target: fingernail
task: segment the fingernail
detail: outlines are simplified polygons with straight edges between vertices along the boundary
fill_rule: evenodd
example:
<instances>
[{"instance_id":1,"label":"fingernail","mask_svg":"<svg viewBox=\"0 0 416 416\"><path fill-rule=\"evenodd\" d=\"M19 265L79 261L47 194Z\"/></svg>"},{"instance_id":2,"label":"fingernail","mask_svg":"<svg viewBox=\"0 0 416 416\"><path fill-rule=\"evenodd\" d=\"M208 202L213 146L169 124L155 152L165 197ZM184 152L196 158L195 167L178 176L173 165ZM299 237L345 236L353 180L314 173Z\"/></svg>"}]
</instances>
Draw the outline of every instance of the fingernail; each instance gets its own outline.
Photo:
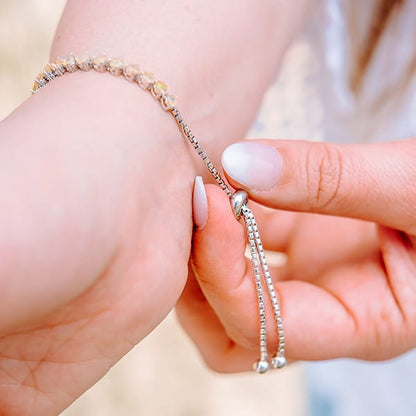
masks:
<instances>
[{"instance_id":1,"label":"fingernail","mask_svg":"<svg viewBox=\"0 0 416 416\"><path fill-rule=\"evenodd\" d=\"M206 224L208 216L208 205L206 193L204 184L201 176L196 176L194 183L193 196L193 214L194 222L197 228L203 229Z\"/></svg>"},{"instance_id":2,"label":"fingernail","mask_svg":"<svg viewBox=\"0 0 416 416\"><path fill-rule=\"evenodd\" d=\"M278 182L281 174L282 166L282 158L279 152L273 147L263 143L247 142L242 142L233 144L226 148L222 156L222 164L224 169L230 177L243 186L253 190L264 191L272 189Z\"/></svg>"}]
</instances>

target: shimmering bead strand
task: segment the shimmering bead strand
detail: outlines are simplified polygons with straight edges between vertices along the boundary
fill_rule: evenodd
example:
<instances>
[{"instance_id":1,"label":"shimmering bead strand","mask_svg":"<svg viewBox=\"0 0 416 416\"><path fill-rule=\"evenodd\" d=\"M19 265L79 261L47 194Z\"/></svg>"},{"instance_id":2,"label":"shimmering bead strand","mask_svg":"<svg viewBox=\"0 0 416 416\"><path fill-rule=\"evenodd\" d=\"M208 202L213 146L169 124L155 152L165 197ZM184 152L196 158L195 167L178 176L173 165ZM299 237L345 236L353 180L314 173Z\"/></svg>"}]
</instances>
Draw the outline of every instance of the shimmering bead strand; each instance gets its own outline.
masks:
<instances>
[{"instance_id":1,"label":"shimmering bead strand","mask_svg":"<svg viewBox=\"0 0 416 416\"><path fill-rule=\"evenodd\" d=\"M121 58L110 58L105 55L94 56L86 55L76 56L70 55L65 58L58 58L53 62L48 64L41 73L38 73L31 91L33 94L37 92L56 77L69 73L75 72L79 70L86 71L93 69L98 72L108 72L115 76L124 75L125 79L131 82L135 82L143 89L149 91L152 95L161 105L165 111L169 111L176 106L176 97L168 92L167 86L163 81L159 81L155 79L152 73L146 71L140 72L138 65L132 64L124 64Z\"/></svg>"}]
</instances>

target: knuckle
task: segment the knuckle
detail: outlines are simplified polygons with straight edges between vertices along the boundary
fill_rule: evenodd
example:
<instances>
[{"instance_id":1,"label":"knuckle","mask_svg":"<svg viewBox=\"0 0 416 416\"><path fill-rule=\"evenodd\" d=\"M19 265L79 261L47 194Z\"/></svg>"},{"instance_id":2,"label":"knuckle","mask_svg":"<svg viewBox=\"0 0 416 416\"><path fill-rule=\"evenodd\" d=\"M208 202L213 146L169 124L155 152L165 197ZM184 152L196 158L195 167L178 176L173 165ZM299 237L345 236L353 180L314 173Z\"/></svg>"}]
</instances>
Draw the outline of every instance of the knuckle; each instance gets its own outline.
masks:
<instances>
[{"instance_id":1,"label":"knuckle","mask_svg":"<svg viewBox=\"0 0 416 416\"><path fill-rule=\"evenodd\" d=\"M342 172L342 157L340 149L337 146L325 143L315 143L310 145L306 155L306 173L307 199L310 207L314 210L321 210L327 207L339 198L339 194Z\"/></svg>"}]
</instances>

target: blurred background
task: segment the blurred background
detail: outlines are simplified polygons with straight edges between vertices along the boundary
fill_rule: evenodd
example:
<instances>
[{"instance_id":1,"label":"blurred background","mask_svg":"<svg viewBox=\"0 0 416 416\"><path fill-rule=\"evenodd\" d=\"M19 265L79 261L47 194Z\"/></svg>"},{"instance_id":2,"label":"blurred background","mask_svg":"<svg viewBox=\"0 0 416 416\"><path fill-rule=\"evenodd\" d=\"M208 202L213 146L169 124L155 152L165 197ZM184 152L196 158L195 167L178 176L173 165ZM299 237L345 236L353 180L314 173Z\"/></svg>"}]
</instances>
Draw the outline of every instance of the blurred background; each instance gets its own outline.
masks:
<instances>
[{"instance_id":1,"label":"blurred background","mask_svg":"<svg viewBox=\"0 0 416 416\"><path fill-rule=\"evenodd\" d=\"M303 416L307 414L303 367L299 363L281 371L259 376L255 374L235 375L218 375L207 369L193 346L176 321L173 312L161 325L126 356L99 382L64 412L63 416L72 416L98 414L102 416L113 415L125 416L130 415L211 416L236 415L243 416L279 414L287 416ZM0 0L0 120L4 118L29 96L34 77L48 61L51 42L65 2L61 0ZM290 51L284 64L278 81L265 97L264 105L249 136L275 137L278 132L281 137L306 137L300 126L294 126L287 120L294 119L315 120L301 125L309 126L308 137L319 138L319 130L314 131L312 125L318 125L320 114L319 105L312 105L308 112L298 105L300 99L311 101L315 99L312 93L303 85L300 73L292 68L304 66L307 59L309 68L314 69L306 46L300 39Z\"/></svg>"}]
</instances>

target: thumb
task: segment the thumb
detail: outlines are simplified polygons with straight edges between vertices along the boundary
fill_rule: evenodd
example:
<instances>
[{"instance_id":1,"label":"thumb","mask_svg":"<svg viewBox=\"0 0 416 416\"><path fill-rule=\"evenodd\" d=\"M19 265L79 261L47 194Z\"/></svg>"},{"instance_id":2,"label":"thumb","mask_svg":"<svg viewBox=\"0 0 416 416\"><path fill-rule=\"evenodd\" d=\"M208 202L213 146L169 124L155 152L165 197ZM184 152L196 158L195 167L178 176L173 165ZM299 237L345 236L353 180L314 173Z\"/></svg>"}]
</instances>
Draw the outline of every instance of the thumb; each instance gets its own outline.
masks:
<instances>
[{"instance_id":1,"label":"thumb","mask_svg":"<svg viewBox=\"0 0 416 416\"><path fill-rule=\"evenodd\" d=\"M253 200L270 207L297 211L312 212L363 219L405 231L411 234L416 233L416 152L416 140L406 140L388 143L376 144L344 145L301 141L269 140L239 142L230 146L223 153L222 162L227 178L234 187L246 189Z\"/></svg>"}]
</instances>

